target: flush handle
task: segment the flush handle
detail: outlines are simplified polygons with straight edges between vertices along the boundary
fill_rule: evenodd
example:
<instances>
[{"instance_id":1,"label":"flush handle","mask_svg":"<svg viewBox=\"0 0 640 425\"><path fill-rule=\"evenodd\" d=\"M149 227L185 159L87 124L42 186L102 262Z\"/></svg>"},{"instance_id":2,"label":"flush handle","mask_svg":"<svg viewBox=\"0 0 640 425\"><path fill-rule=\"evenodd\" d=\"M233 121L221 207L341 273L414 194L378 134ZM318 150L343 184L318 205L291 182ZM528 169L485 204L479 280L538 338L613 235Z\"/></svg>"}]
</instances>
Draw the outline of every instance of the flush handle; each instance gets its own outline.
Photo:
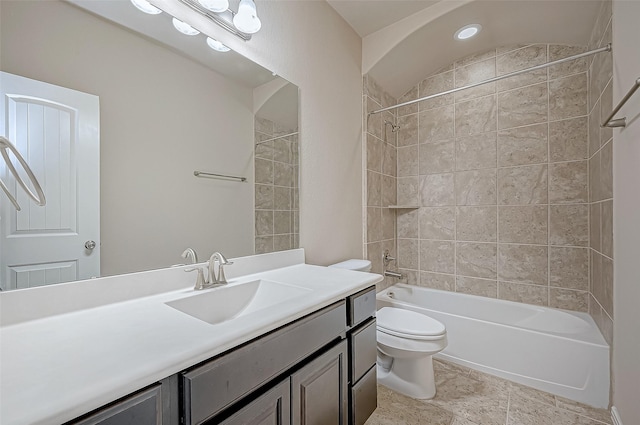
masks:
<instances>
[{"instance_id":1,"label":"flush handle","mask_svg":"<svg viewBox=\"0 0 640 425\"><path fill-rule=\"evenodd\" d=\"M92 240L89 240L85 242L84 246L87 250L91 251L92 250L96 247L96 242Z\"/></svg>"}]
</instances>

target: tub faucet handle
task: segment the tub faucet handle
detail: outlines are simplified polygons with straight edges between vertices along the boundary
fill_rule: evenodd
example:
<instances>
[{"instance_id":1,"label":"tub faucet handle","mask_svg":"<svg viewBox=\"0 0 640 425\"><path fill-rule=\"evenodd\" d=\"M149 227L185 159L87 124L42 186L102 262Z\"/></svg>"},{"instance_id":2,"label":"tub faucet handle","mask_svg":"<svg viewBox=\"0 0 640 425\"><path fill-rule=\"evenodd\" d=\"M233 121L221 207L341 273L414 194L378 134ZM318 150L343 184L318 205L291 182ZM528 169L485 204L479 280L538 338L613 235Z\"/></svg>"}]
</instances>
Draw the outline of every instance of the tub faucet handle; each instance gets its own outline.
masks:
<instances>
[{"instance_id":1,"label":"tub faucet handle","mask_svg":"<svg viewBox=\"0 0 640 425\"><path fill-rule=\"evenodd\" d=\"M389 250L385 250L383 255L383 259L385 266L389 264L389 262L396 260L396 258L395 257L391 257Z\"/></svg>"}]
</instances>

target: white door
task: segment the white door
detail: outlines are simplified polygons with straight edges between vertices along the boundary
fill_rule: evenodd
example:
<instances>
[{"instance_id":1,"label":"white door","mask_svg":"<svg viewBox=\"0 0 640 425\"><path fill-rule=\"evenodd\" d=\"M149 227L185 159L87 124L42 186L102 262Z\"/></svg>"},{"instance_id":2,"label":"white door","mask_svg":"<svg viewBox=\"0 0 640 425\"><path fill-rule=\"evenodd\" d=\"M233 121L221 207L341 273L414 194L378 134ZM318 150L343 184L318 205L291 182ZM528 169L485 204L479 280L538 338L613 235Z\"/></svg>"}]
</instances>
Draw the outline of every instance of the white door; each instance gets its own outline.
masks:
<instances>
[{"instance_id":1,"label":"white door","mask_svg":"<svg viewBox=\"0 0 640 425\"><path fill-rule=\"evenodd\" d=\"M21 205L21 211L16 211L7 197L0 191L0 290L19 289L90 278L100 274L99 161L99 97L7 73L0 72L0 133L14 144L30 166L44 190L47 202L45 207L38 207L19 187L4 163L0 160L0 176ZM92 246L91 241L96 242L93 249L85 248Z\"/></svg>"}]
</instances>

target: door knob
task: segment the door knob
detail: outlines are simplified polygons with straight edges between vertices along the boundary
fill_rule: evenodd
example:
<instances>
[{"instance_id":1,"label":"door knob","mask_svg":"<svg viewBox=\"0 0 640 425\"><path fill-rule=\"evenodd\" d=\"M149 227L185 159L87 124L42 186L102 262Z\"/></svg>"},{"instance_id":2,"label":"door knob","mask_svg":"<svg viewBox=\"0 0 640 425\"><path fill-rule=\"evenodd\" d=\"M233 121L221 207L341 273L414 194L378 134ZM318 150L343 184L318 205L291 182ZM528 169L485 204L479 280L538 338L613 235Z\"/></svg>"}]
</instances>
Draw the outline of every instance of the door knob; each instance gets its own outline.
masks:
<instances>
[{"instance_id":1,"label":"door knob","mask_svg":"<svg viewBox=\"0 0 640 425\"><path fill-rule=\"evenodd\" d=\"M84 245L87 250L93 250L96 246L96 242L92 240L88 240L90 241L86 241Z\"/></svg>"}]
</instances>

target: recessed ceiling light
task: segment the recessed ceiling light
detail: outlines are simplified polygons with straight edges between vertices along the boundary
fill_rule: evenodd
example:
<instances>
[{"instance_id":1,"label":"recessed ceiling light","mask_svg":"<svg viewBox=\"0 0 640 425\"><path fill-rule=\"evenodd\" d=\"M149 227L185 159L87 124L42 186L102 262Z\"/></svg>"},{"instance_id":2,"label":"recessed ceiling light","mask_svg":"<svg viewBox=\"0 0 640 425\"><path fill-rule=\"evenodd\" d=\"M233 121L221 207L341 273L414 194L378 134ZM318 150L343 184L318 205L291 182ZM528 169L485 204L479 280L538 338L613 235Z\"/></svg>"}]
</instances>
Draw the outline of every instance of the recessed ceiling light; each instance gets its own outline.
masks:
<instances>
[{"instance_id":1,"label":"recessed ceiling light","mask_svg":"<svg viewBox=\"0 0 640 425\"><path fill-rule=\"evenodd\" d=\"M226 52L230 51L230 48L229 48L219 41L211 38L207 37L206 41L208 46L212 49L217 51L220 52Z\"/></svg>"},{"instance_id":2,"label":"recessed ceiling light","mask_svg":"<svg viewBox=\"0 0 640 425\"><path fill-rule=\"evenodd\" d=\"M456 31L454 35L454 39L459 40L463 40L468 39L478 34L482 28L482 26L478 24L471 24L463 27Z\"/></svg>"},{"instance_id":3,"label":"recessed ceiling light","mask_svg":"<svg viewBox=\"0 0 640 425\"><path fill-rule=\"evenodd\" d=\"M174 27L180 32L186 35L196 35L200 32L188 24L176 18L173 18L172 22L173 22Z\"/></svg>"},{"instance_id":4,"label":"recessed ceiling light","mask_svg":"<svg viewBox=\"0 0 640 425\"><path fill-rule=\"evenodd\" d=\"M153 15L162 13L162 11L149 3L148 1L144 0L131 0L132 4L141 11L148 14L152 14Z\"/></svg>"}]
</instances>

